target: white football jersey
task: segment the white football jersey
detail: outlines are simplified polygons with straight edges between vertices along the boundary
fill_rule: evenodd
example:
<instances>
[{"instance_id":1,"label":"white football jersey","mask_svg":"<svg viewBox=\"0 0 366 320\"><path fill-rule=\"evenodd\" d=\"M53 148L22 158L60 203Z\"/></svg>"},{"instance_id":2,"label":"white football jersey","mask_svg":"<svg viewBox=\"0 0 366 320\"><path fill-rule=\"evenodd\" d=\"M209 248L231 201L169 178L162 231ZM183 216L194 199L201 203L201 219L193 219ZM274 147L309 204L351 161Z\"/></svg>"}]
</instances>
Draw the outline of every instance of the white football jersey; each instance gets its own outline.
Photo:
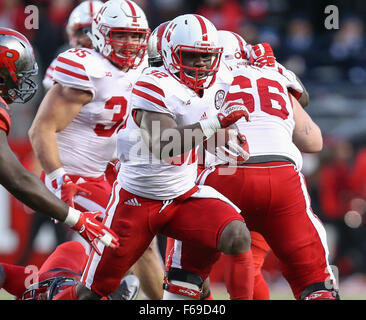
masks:
<instances>
[{"instance_id":1,"label":"white football jersey","mask_svg":"<svg viewBox=\"0 0 366 320\"><path fill-rule=\"evenodd\" d=\"M93 49L79 48L73 48L57 56L53 72L53 80L64 86L91 92L93 97L91 102L83 106L80 112L66 128L56 134L60 159L67 173L90 177L100 177L104 172L108 162L115 157L117 131L124 125L129 112L129 105L133 84L147 64L146 60L139 68L126 72L121 71Z\"/></svg>"},{"instance_id":2,"label":"white football jersey","mask_svg":"<svg viewBox=\"0 0 366 320\"><path fill-rule=\"evenodd\" d=\"M159 160L151 154L141 138L140 130L136 124L133 116L129 116L126 127L118 132L117 151L121 164L117 180L124 189L137 195L152 199L161 200L173 199L183 194L193 188L197 174L197 149L191 150L188 154L174 158L175 164L165 160ZM230 86L232 79L231 73L226 68L218 72L215 83L208 89L204 90L203 96L199 97L194 91L182 84L170 75L163 66L158 68L147 68L134 85L131 103L131 109L141 109L170 115L176 122L180 126L193 124L205 118L214 116L221 107L224 101L225 95Z\"/></svg>"},{"instance_id":3,"label":"white football jersey","mask_svg":"<svg viewBox=\"0 0 366 320\"><path fill-rule=\"evenodd\" d=\"M47 69L46 72L42 81L43 86L45 90L49 90L53 85L54 84L53 77L53 72L56 64L57 58L55 58L51 63Z\"/></svg>"},{"instance_id":4,"label":"white football jersey","mask_svg":"<svg viewBox=\"0 0 366 320\"><path fill-rule=\"evenodd\" d=\"M293 114L293 109L288 92L289 80L273 69L265 67L261 68L245 65L233 69L232 73L234 80L227 96L227 100L236 100L244 103L250 113L250 122L246 122L244 118L237 120L236 125L240 132L246 136L249 146L250 156L267 155L279 155L287 157L293 160L299 170L301 170L302 164L302 157L300 152L292 140L292 136L295 125ZM206 155L206 166L213 165L217 162L213 156L207 152Z\"/></svg>"}]
</instances>

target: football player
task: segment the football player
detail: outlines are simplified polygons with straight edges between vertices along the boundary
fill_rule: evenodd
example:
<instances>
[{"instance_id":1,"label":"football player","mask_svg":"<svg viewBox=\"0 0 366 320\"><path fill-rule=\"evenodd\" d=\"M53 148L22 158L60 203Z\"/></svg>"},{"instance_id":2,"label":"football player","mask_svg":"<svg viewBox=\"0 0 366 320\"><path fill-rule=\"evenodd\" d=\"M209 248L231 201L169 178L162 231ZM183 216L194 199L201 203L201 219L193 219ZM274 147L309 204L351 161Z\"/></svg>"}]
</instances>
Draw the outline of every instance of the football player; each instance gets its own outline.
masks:
<instances>
[{"instance_id":1,"label":"football player","mask_svg":"<svg viewBox=\"0 0 366 320\"><path fill-rule=\"evenodd\" d=\"M72 14L69 20L68 30L79 30L73 20L75 16L81 18L86 11L90 13L83 21L84 29L89 21L92 25L90 34L93 48L79 47L70 49L60 54L57 58L52 75L54 84L48 91L42 102L29 133L33 148L45 172L43 178L47 186L71 205L81 209L94 208L104 212L112 189L110 175L107 179L105 174L107 166L115 157L117 131L124 127L129 113L129 103L133 84L147 63L145 56L148 36L150 32L144 11L132 1L107 1L95 15L94 19L90 19L91 12L86 10L91 6L83 3L75 9L80 11L79 15ZM162 286L164 272L153 242L132 270L141 280L143 292L151 299L160 299L163 293ZM78 185L89 192L82 195L75 195L72 189ZM60 193L60 189L66 183L68 189ZM76 44L87 44L85 40Z\"/></svg>"},{"instance_id":2,"label":"football player","mask_svg":"<svg viewBox=\"0 0 366 320\"><path fill-rule=\"evenodd\" d=\"M80 233L80 235L90 243L94 249L98 250L96 244L102 239L102 243L114 249L118 244L118 240L114 233L96 219L102 212L81 212L69 206L49 192L37 177L25 169L20 163L8 145L7 139L11 126L11 111L8 104L15 102L25 103L33 97L37 89L37 84L30 78L37 73L37 65L35 60L32 46L24 35L12 29L0 28L0 35L0 129L0 162L1 166L0 173L0 183L19 200L34 210L42 212L50 217L62 221ZM74 189L75 194L81 189Z\"/></svg>"},{"instance_id":3,"label":"football player","mask_svg":"<svg viewBox=\"0 0 366 320\"><path fill-rule=\"evenodd\" d=\"M269 292L268 287L261 273L261 266L263 265L264 259L269 250L269 248L262 236L257 233L251 232L251 239L252 237L251 246L254 266L255 266L254 270L250 267L251 261L251 257L248 253L247 262L247 269L248 271L246 275L248 284L246 288L249 291L253 291L253 298L260 300L264 300L269 298ZM158 67L163 65L163 62L161 54L161 39L166 26L167 26L168 22L164 22L157 27L151 34L148 43L148 56L150 66ZM252 58L250 62L249 57L252 56L250 51L252 48L247 48L247 43L243 40L240 44L241 46L241 50L234 58L240 58L240 61L244 61L248 63L265 65L263 57L271 53L264 52L265 54L258 55L257 59ZM208 279L206 279L203 288L201 299L210 300L212 297L208 283ZM174 239L168 238L166 248L166 257L169 257L174 246ZM249 279L255 271L255 279L254 292L253 289L253 285ZM219 39L226 35L221 31L219 31ZM203 168L199 163L199 167L198 174ZM224 259L228 259L231 257L224 257ZM225 56L225 60L230 58ZM245 275L241 274L242 278ZM226 42L225 45L229 45ZM254 47L254 50L258 47ZM229 50L225 50L226 53ZM245 55L245 61L243 58Z\"/></svg>"},{"instance_id":4,"label":"football player","mask_svg":"<svg viewBox=\"0 0 366 320\"><path fill-rule=\"evenodd\" d=\"M306 112L299 102L306 106L307 94L294 74L277 63L270 51L257 48L257 52L251 53L258 59L262 54L265 65L262 69L248 65L237 53L241 51L240 39L235 35L228 32L222 32L221 43L224 47L224 60L233 73L234 80L226 99L230 101L240 101L246 105L251 115L250 125L240 119L236 124L238 130L246 136L249 142L250 158L245 162L239 162L235 154L229 152L217 154L220 159L207 156L207 168L198 176L199 183L211 186L221 192L240 207L250 230L262 235L280 261L283 275L288 281L296 299L313 300L334 300L339 298L336 280L329 264L325 229L310 207L310 199L301 170L302 164L301 152L319 152L322 147L322 137L320 129ZM231 176L222 173L231 165L227 163L233 163L237 169Z\"/></svg>"},{"instance_id":5,"label":"football player","mask_svg":"<svg viewBox=\"0 0 366 320\"><path fill-rule=\"evenodd\" d=\"M51 300L57 294L69 286L75 284L80 280L81 274L88 257L82 244L77 241L68 241L58 246L41 266L39 270L28 267L19 266L6 263L0 263L0 288L4 289L9 293L15 296L17 300ZM140 286L139 279L135 276L131 274L123 278L123 279L118 289L107 297L103 300L136 300Z\"/></svg>"},{"instance_id":6,"label":"football player","mask_svg":"<svg viewBox=\"0 0 366 320\"><path fill-rule=\"evenodd\" d=\"M227 199L211 187L196 185L197 165L197 149L203 138L212 136L221 128L225 128L247 114L246 108L241 104L222 105L222 101L218 99L217 106L223 108L220 116L210 108L215 102L215 94L229 88L232 80L231 74L227 72L219 75L221 48L218 44L217 30L210 21L199 15L189 14L176 17L166 26L162 39L161 49L165 66L145 69L134 85L131 104L132 110L125 127L118 132L117 150L121 165L106 213L107 217L105 223L123 237L123 247L115 254L110 250L104 250L101 260L94 255L90 257L82 278L82 285L63 291L63 298L84 299L98 299L117 287L123 275L145 250L155 235L159 233L179 239L187 249L174 257L165 281L164 299L200 299L202 284L209 273L212 265L222 252L232 255L237 263L231 269L239 274L242 269L240 257L250 249L249 232L236 207ZM240 280L237 287L230 294L232 299L243 299ZM182 134L186 130L193 130L198 136ZM170 133L176 137L172 140L162 136ZM114 273L105 269L114 265Z\"/></svg>"},{"instance_id":7,"label":"football player","mask_svg":"<svg viewBox=\"0 0 366 320\"><path fill-rule=\"evenodd\" d=\"M89 48L93 47L88 33L90 33L92 21L94 17L102 6L103 2L96 0L90 1L84 1L74 8L69 17L66 27L66 32L68 39L68 43L71 48L83 48L81 47ZM55 58L47 69L44 78L42 82L43 86L46 90L50 89L53 85L53 74L56 64L57 58Z\"/></svg>"}]
</instances>

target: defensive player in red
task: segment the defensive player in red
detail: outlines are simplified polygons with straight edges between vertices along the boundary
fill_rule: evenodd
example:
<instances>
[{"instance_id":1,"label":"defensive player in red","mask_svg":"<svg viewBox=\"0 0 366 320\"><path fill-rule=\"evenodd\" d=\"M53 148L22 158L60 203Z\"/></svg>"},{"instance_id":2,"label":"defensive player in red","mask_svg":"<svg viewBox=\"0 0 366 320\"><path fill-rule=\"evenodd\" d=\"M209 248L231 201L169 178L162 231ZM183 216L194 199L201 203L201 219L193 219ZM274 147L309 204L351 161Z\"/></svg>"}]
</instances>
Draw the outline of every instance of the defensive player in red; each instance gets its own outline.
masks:
<instances>
[{"instance_id":1,"label":"defensive player in red","mask_svg":"<svg viewBox=\"0 0 366 320\"><path fill-rule=\"evenodd\" d=\"M3 288L9 293L13 295L19 300L50 300L61 291L70 286L79 282L83 270L87 261L88 256L83 245L77 241L68 241L58 246L42 265L39 270L33 266L19 266L6 263L0 263L0 289ZM104 297L105 300L136 300L139 290L139 281L137 277L131 274L124 277L118 289L107 297Z\"/></svg>"},{"instance_id":2,"label":"defensive player in red","mask_svg":"<svg viewBox=\"0 0 366 320\"><path fill-rule=\"evenodd\" d=\"M0 183L19 200L34 210L42 212L50 217L64 222L75 230L97 250L97 243L100 239L104 244L113 248L118 247L118 240L114 233L96 219L102 212L82 212L69 206L51 193L38 178L23 167L9 147L7 139L11 126L11 111L7 103L19 102L24 103L30 100L37 90L37 86L30 76L37 74L37 65L34 57L33 48L25 36L12 29L0 28L0 76L1 80L0 89L0 170ZM75 189L76 194L81 190Z\"/></svg>"}]
</instances>

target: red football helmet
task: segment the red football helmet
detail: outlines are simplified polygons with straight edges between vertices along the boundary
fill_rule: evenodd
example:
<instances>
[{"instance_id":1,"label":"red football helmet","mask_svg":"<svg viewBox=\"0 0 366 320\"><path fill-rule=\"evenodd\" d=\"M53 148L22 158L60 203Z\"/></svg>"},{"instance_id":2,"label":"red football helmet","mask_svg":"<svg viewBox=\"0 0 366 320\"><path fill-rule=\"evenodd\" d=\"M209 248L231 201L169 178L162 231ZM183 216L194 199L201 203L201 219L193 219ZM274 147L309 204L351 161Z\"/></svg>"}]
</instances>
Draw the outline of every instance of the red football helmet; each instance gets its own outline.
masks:
<instances>
[{"instance_id":1,"label":"red football helmet","mask_svg":"<svg viewBox=\"0 0 366 320\"><path fill-rule=\"evenodd\" d=\"M8 103L19 102L24 103L30 100L35 94L37 89L37 85L30 77L37 74L38 68L34 55L33 49L27 38L20 33L14 30L6 28L0 28L0 96Z\"/></svg>"}]
</instances>

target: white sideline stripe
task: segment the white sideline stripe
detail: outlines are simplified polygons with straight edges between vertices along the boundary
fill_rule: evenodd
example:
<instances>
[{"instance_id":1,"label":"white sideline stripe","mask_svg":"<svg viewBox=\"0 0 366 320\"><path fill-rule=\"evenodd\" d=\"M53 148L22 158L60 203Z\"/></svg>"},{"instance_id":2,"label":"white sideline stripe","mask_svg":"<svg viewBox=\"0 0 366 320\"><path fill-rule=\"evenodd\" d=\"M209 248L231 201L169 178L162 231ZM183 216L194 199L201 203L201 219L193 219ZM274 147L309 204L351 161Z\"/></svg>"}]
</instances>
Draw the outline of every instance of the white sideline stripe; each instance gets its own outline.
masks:
<instances>
[{"instance_id":1,"label":"white sideline stripe","mask_svg":"<svg viewBox=\"0 0 366 320\"><path fill-rule=\"evenodd\" d=\"M85 278L85 284L87 288L91 289L91 286L93 282L96 269L101 259L101 255L100 257L96 252L92 255L92 259L87 275L83 274L83 278ZM113 194L115 194L115 200L108 213L108 216L104 224L108 227L110 227L112 222L116 207L118 205L119 201L119 195L121 188L121 186L116 182L115 181L113 190ZM104 246L101 242L100 243L99 241L97 246L103 256ZM113 199L113 196L110 198ZM109 204L110 203L108 203L107 208Z\"/></svg>"},{"instance_id":2,"label":"white sideline stripe","mask_svg":"<svg viewBox=\"0 0 366 320\"><path fill-rule=\"evenodd\" d=\"M327 269L329 273L331 281L332 280L333 280L335 285L337 284L336 281L335 277L331 268L328 261L329 251L327 243L326 232L325 228L324 227L320 221L315 217L311 209L310 202L310 197L307 190L304 177L302 173L298 172L300 178L300 182L306 204L306 212L309 218L317 231L323 247L325 251L325 258L327 266Z\"/></svg>"}]
</instances>

